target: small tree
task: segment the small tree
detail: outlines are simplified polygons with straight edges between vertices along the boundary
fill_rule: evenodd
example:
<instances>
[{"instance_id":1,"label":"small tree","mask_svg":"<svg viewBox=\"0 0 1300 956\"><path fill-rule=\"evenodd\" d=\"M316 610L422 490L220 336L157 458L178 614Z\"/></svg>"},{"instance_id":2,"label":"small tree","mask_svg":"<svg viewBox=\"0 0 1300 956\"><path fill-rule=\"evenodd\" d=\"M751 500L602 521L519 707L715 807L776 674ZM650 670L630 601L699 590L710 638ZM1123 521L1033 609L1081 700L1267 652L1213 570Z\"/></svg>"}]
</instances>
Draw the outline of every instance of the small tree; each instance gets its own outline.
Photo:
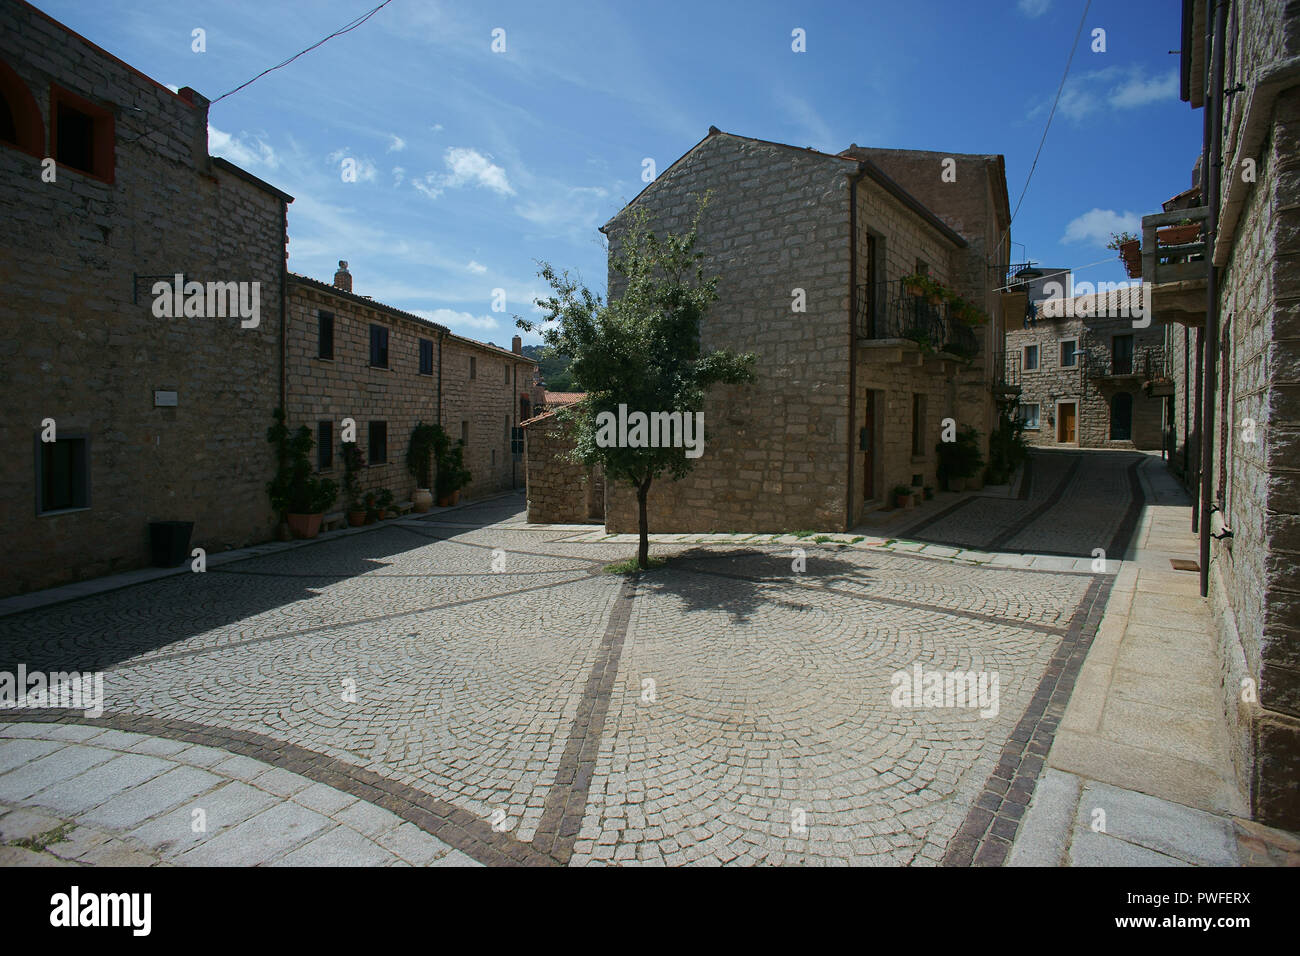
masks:
<instances>
[{"instance_id":1,"label":"small tree","mask_svg":"<svg viewBox=\"0 0 1300 956\"><path fill-rule=\"evenodd\" d=\"M753 381L753 355L701 350L700 325L717 296L717 277L704 277L701 253L696 250L699 221L708 197L701 199L688 232L659 238L650 228L649 215L642 207L631 211L627 230L617 251L610 256L610 270L623 279L622 294L606 303L576 280L543 261L539 275L548 282L555 294L536 302L546 313L541 322L517 321L525 331L539 329L545 344L560 354L571 356L570 372L588 393L586 399L557 413L572 430L576 446L573 456L587 465L602 464L607 480L631 483L637 494L639 523L638 567L648 568L647 495L654 480L666 473L674 481L686 476L694 464L681 447L625 447L597 444L598 418L603 413L617 414L619 404L633 411L692 414L701 411L706 394L716 383L737 384Z\"/></svg>"}]
</instances>

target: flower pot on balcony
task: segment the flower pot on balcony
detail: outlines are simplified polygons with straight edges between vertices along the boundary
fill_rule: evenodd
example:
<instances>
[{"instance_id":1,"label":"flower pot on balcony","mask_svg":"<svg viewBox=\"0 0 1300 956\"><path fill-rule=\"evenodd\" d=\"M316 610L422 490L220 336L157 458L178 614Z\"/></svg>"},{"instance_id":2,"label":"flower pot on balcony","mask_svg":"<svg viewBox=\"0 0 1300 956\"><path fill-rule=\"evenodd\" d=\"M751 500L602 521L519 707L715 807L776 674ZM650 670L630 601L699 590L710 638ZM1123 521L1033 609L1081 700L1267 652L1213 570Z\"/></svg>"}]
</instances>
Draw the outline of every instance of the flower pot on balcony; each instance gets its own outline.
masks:
<instances>
[{"instance_id":1,"label":"flower pot on balcony","mask_svg":"<svg viewBox=\"0 0 1300 956\"><path fill-rule=\"evenodd\" d=\"M1195 241L1201 232L1201 225L1195 223L1165 227L1157 231L1158 241L1163 245L1180 245Z\"/></svg>"},{"instance_id":2,"label":"flower pot on balcony","mask_svg":"<svg viewBox=\"0 0 1300 956\"><path fill-rule=\"evenodd\" d=\"M1120 256L1124 263L1129 278L1140 278L1142 274L1140 240L1131 240L1121 244L1119 250Z\"/></svg>"},{"instance_id":3,"label":"flower pot on balcony","mask_svg":"<svg viewBox=\"0 0 1300 956\"><path fill-rule=\"evenodd\" d=\"M286 517L291 531L294 537L300 539L309 539L314 538L318 535L323 515L319 513L315 514L300 514L288 513Z\"/></svg>"}]
</instances>

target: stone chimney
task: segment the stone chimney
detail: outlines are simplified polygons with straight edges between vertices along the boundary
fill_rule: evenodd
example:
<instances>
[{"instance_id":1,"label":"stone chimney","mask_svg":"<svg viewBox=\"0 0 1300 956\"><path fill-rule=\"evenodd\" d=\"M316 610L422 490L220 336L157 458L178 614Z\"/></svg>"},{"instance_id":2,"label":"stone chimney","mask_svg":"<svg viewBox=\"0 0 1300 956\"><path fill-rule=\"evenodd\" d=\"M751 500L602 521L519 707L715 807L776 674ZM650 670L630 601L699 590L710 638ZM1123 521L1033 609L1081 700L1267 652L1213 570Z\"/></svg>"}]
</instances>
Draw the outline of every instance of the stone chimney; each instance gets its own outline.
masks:
<instances>
[{"instance_id":1,"label":"stone chimney","mask_svg":"<svg viewBox=\"0 0 1300 956\"><path fill-rule=\"evenodd\" d=\"M522 340L520 336L517 335L512 338L512 351L516 354L522 354Z\"/></svg>"},{"instance_id":2,"label":"stone chimney","mask_svg":"<svg viewBox=\"0 0 1300 956\"><path fill-rule=\"evenodd\" d=\"M210 172L210 157L208 147L208 113L210 101L192 88L187 86L180 89L177 95L183 100L193 106L195 111L191 143L192 160L196 169L202 172Z\"/></svg>"},{"instance_id":3,"label":"stone chimney","mask_svg":"<svg viewBox=\"0 0 1300 956\"><path fill-rule=\"evenodd\" d=\"M333 285L340 290L348 292L352 292L352 278L351 274L348 270L348 264L346 260L339 260L339 267L334 276Z\"/></svg>"}]
</instances>

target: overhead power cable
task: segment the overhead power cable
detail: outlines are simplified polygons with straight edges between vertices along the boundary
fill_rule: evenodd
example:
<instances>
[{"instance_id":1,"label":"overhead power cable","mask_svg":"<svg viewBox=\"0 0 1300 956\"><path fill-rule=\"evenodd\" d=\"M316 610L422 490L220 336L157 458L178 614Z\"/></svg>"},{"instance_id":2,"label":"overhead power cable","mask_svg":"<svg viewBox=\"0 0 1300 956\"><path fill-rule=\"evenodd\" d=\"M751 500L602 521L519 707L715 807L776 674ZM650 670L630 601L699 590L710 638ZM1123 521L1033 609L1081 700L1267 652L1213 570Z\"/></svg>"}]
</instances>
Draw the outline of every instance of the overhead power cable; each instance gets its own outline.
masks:
<instances>
[{"instance_id":1,"label":"overhead power cable","mask_svg":"<svg viewBox=\"0 0 1300 956\"><path fill-rule=\"evenodd\" d=\"M356 18L314 44L302 50L281 62L261 72L246 82L214 99L211 103L215 103L245 88L262 77L291 63L303 55L318 48L330 40L353 30L361 25L390 3L393 0L384 0L368 12Z\"/></svg>"}]
</instances>

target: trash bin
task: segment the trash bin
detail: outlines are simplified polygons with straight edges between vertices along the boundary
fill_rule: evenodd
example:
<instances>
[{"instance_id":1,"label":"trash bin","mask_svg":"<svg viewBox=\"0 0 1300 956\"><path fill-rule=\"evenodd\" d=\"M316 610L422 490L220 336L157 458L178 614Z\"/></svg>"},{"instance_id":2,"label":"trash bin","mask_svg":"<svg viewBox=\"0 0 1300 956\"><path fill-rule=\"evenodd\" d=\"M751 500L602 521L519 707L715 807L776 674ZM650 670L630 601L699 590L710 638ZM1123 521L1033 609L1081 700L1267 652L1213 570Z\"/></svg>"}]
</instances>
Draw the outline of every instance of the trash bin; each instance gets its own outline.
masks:
<instances>
[{"instance_id":1,"label":"trash bin","mask_svg":"<svg viewBox=\"0 0 1300 956\"><path fill-rule=\"evenodd\" d=\"M154 567L168 568L175 567L183 563L190 555L189 545L193 527L193 521L158 521L149 523L152 557Z\"/></svg>"}]
</instances>

